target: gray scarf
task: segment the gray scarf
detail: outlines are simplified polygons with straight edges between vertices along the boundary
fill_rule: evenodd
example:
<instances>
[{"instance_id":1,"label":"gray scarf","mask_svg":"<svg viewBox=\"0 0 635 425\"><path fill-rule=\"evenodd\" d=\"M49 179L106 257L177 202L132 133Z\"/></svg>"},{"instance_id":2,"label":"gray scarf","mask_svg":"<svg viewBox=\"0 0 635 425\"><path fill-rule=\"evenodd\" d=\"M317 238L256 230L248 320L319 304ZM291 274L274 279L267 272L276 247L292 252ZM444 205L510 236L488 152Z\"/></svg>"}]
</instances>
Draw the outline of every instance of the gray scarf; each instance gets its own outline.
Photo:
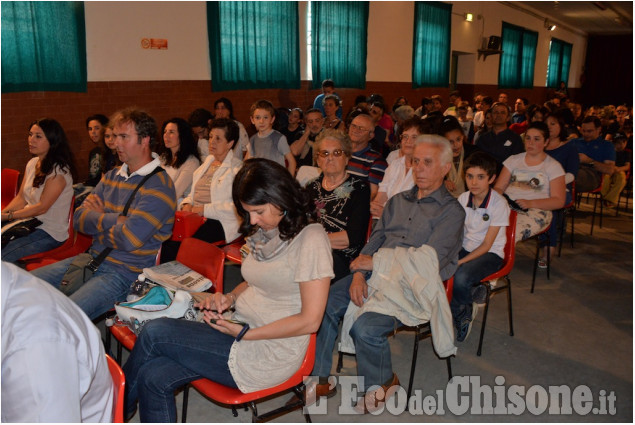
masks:
<instances>
[{"instance_id":1,"label":"gray scarf","mask_svg":"<svg viewBox=\"0 0 635 425\"><path fill-rule=\"evenodd\" d=\"M251 236L246 239L246 242L252 254L257 261L261 261L268 260L274 257L284 249L288 245L289 241L283 241L280 239L278 227L268 231L265 231L261 228Z\"/></svg>"}]
</instances>

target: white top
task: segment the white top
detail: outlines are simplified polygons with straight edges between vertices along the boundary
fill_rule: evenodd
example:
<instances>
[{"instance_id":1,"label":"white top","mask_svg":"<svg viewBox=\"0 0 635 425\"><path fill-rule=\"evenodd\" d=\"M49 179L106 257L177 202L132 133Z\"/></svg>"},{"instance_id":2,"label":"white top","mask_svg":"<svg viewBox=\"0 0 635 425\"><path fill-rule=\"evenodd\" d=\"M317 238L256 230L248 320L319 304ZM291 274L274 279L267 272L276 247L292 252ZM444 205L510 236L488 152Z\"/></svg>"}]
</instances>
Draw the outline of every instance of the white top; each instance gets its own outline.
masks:
<instances>
[{"instance_id":1,"label":"white top","mask_svg":"<svg viewBox=\"0 0 635 425\"><path fill-rule=\"evenodd\" d=\"M390 152L386 159L387 164L391 166L392 162L399 158L399 149L398 149Z\"/></svg>"},{"instance_id":2,"label":"white top","mask_svg":"<svg viewBox=\"0 0 635 425\"><path fill-rule=\"evenodd\" d=\"M502 227L499 231L495 240L488 252L493 253L504 259L504 249L506 242L506 228L509 224L509 220L510 208L505 198L497 192L490 188L489 195L486 197L481 205L473 206L471 192L465 192L458 197L458 201L463 207L466 214L465 219L463 245L462 246L466 251L471 252L478 248L483 242L490 226L498 226Z\"/></svg>"},{"instance_id":3,"label":"white top","mask_svg":"<svg viewBox=\"0 0 635 425\"><path fill-rule=\"evenodd\" d=\"M474 115L473 121L474 125L475 131L483 124L484 118L484 112L482 111L477 111Z\"/></svg>"},{"instance_id":4,"label":"white top","mask_svg":"<svg viewBox=\"0 0 635 425\"><path fill-rule=\"evenodd\" d=\"M204 217L218 220L221 224L223 228L227 242L231 242L239 236L239 218L236 211L232 196L232 187L235 176L242 166L242 161L234 156L233 151L230 150L218 170L214 173L210 187L211 203L204 205ZM214 159L214 155L209 155L205 160L201 166L194 171L192 185L195 186L200 178L206 173ZM183 204L190 204L194 205L193 198L193 191L179 203L179 210Z\"/></svg>"},{"instance_id":5,"label":"white top","mask_svg":"<svg viewBox=\"0 0 635 425\"><path fill-rule=\"evenodd\" d=\"M328 237L322 225L315 223L307 226L279 253L269 260L258 261L250 254L242 264L241 273L250 286L237 298L234 318L249 323L252 329L301 312L302 305L299 283L334 276L331 247ZM250 392L272 387L285 381L297 371L304 359L309 340L309 334L293 337L263 340L242 340L232 344L228 364L232 376L241 391Z\"/></svg>"},{"instance_id":6,"label":"white top","mask_svg":"<svg viewBox=\"0 0 635 425\"><path fill-rule=\"evenodd\" d=\"M1 389L1 422L57 422L68 423L91 422L112 422L113 385L99 331L91 321L73 301L51 285L9 263L2 262L1 307L2 372Z\"/></svg>"},{"instance_id":7,"label":"white top","mask_svg":"<svg viewBox=\"0 0 635 425\"><path fill-rule=\"evenodd\" d=\"M383 180L379 184L378 192L386 192L388 199L389 199L396 194L410 189L414 186L414 182L412 174L412 167L406 172L405 158L407 157L403 156L393 161L386 169Z\"/></svg>"},{"instance_id":8,"label":"white top","mask_svg":"<svg viewBox=\"0 0 635 425\"><path fill-rule=\"evenodd\" d=\"M166 164L162 161L161 166L163 167L174 183L177 201L189 195L192 185L194 171L200 166L200 162L194 155L190 155L186 161L178 168Z\"/></svg>"},{"instance_id":9,"label":"white top","mask_svg":"<svg viewBox=\"0 0 635 425\"><path fill-rule=\"evenodd\" d=\"M45 186L49 179L59 174L63 176L66 184L61 193L46 213L35 217L43 222L38 228L43 230L58 242L62 242L68 239L69 219L69 213L73 196L73 182L72 177L67 170L61 170L58 166L46 176L44 183L37 188L33 188L33 181L36 173L35 169L38 161L38 157L33 157L27 164L24 178L25 184L23 194L28 206L37 204L39 202Z\"/></svg>"},{"instance_id":10,"label":"white top","mask_svg":"<svg viewBox=\"0 0 635 425\"><path fill-rule=\"evenodd\" d=\"M503 166L511 172L511 176L509 184L505 192L512 200L521 199L533 200L538 199L545 199L550 197L550 182L556 178L566 175L561 165L558 161L547 155L544 161L538 165L534 166L527 165L525 161L526 153L524 152L509 157L503 162Z\"/></svg>"}]
</instances>

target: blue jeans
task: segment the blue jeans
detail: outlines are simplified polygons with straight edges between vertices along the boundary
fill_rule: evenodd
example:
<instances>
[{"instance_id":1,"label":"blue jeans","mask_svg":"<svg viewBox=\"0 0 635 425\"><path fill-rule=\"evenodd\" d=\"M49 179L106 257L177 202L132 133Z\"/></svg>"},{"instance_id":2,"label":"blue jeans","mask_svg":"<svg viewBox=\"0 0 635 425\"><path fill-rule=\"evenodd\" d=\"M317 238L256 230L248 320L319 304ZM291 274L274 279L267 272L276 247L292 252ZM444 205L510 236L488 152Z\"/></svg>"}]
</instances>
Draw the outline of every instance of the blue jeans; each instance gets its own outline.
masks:
<instances>
[{"instance_id":1,"label":"blue jeans","mask_svg":"<svg viewBox=\"0 0 635 425\"><path fill-rule=\"evenodd\" d=\"M97 318L114 307L115 302L125 301L131 285L136 279L138 275L125 267L116 265L104 260L91 279L86 282L80 289L73 293L70 297L86 314L92 320ZM32 274L46 281L59 289L64 275L74 256L56 263L34 270Z\"/></svg>"},{"instance_id":2,"label":"blue jeans","mask_svg":"<svg viewBox=\"0 0 635 425\"><path fill-rule=\"evenodd\" d=\"M327 377L331 374L333 350L339 331L339 323L343 318L349 304L350 300L349 288L353 278L353 274L349 274L331 285L329 292L326 308L322 322L317 334L316 343L316 357L313 371L313 375L321 377Z\"/></svg>"},{"instance_id":3,"label":"blue jeans","mask_svg":"<svg viewBox=\"0 0 635 425\"><path fill-rule=\"evenodd\" d=\"M41 229L36 229L35 231L26 236L15 239L7 244L2 250L1 255L2 261L10 262L13 263L23 257L48 251L58 247L64 243L56 240L43 230Z\"/></svg>"},{"instance_id":4,"label":"blue jeans","mask_svg":"<svg viewBox=\"0 0 635 425\"><path fill-rule=\"evenodd\" d=\"M126 379L126 403L125 410L127 414L132 414L138 399L141 422L176 422L176 411L174 391L190 382L203 377L230 387L237 388L228 366L229 352L235 338L210 328L208 324L175 319L162 318L154 320L146 324L138 339L130 356L123 368Z\"/></svg>"},{"instance_id":5,"label":"blue jeans","mask_svg":"<svg viewBox=\"0 0 635 425\"><path fill-rule=\"evenodd\" d=\"M453 316L456 318L463 306L472 304L473 300L471 291L474 285L478 285L481 280L499 270L503 263L503 259L494 253L489 252L475 259L460 265L454 275L453 294L452 300L450 304ZM470 253L462 248L459 254L459 260Z\"/></svg>"},{"instance_id":6,"label":"blue jeans","mask_svg":"<svg viewBox=\"0 0 635 425\"><path fill-rule=\"evenodd\" d=\"M364 378L364 391L368 391L369 388L374 385L384 385L392 378L393 374L390 347L387 336L403 324L394 317L372 312L365 312L355 322L351 328L350 333L355 345L358 375Z\"/></svg>"}]
</instances>

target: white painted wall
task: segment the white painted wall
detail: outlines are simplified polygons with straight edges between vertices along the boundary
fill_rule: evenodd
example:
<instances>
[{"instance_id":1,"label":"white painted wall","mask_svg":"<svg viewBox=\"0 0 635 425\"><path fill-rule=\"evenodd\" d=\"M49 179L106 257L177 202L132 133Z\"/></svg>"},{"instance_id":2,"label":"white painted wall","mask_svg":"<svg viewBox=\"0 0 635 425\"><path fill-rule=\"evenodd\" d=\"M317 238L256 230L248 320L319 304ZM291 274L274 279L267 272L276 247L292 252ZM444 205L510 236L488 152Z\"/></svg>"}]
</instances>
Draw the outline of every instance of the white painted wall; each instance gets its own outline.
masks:
<instances>
[{"instance_id":1,"label":"white painted wall","mask_svg":"<svg viewBox=\"0 0 635 425\"><path fill-rule=\"evenodd\" d=\"M85 2L88 72L88 81L208 80L211 74L208 46L205 2L138 2ZM497 84L498 76L499 56L494 55L478 61L476 53L481 44L481 38L501 34L502 20L539 32L534 86L545 86L550 39L553 36L573 44L572 61L569 82L570 87L579 87L586 48L586 37L559 28L552 32L545 30L542 20L497 2L458 2L453 2L451 50L469 54L460 56L457 80L458 84ZM367 81L411 82L414 2L389 2L373 1L370 5L369 16L367 74ZM141 38L168 38L168 50L142 49ZM307 79L305 38L300 35L301 77ZM300 34L306 33L306 1L299 4ZM462 15L468 11L485 18L471 23L465 21Z\"/></svg>"}]
</instances>

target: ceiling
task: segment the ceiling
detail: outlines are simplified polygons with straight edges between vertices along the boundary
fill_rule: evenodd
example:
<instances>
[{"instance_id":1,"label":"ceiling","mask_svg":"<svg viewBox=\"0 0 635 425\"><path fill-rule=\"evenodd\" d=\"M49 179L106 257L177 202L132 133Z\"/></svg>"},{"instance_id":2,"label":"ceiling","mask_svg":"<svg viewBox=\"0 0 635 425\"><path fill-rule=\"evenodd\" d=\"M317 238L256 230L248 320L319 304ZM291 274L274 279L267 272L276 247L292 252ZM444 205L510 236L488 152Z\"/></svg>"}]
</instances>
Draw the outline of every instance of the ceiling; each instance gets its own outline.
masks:
<instances>
[{"instance_id":1,"label":"ceiling","mask_svg":"<svg viewBox=\"0 0 635 425\"><path fill-rule=\"evenodd\" d=\"M517 9L522 9L537 17L546 18L551 22L563 28L586 35L606 35L633 34L633 1L588 2L578 1L512 1L514 2L502 2Z\"/></svg>"}]
</instances>

